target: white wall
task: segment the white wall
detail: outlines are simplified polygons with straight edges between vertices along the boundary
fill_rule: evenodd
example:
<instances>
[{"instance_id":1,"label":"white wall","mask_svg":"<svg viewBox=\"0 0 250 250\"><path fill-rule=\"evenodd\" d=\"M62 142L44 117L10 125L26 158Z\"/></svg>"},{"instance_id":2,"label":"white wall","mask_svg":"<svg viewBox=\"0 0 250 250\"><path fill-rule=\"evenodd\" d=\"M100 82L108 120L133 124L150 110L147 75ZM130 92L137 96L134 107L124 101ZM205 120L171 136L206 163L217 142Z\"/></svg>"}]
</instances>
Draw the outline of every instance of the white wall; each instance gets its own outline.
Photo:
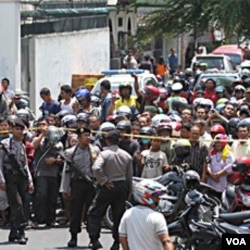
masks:
<instances>
[{"instance_id":1,"label":"white wall","mask_svg":"<svg viewBox=\"0 0 250 250\"><path fill-rule=\"evenodd\" d=\"M110 52L109 41L109 28L102 28L98 29L86 30L78 32L58 34L41 35L30 38L29 43L29 56L30 78L31 78L29 91L31 99L31 108L35 111L37 115L41 115L38 109L42 102L39 94L41 87L48 87L51 91L55 99L58 97L60 84L61 85L66 83L71 84L71 80L72 74L77 74L85 72L100 72L105 69L109 69L110 61L109 56Z\"/></svg>"},{"instance_id":2,"label":"white wall","mask_svg":"<svg viewBox=\"0 0 250 250\"><path fill-rule=\"evenodd\" d=\"M0 0L0 78L6 77L10 79L12 89L20 88L20 76L21 72L20 61L20 48L21 44L20 39L20 5L19 0Z\"/></svg>"}]
</instances>

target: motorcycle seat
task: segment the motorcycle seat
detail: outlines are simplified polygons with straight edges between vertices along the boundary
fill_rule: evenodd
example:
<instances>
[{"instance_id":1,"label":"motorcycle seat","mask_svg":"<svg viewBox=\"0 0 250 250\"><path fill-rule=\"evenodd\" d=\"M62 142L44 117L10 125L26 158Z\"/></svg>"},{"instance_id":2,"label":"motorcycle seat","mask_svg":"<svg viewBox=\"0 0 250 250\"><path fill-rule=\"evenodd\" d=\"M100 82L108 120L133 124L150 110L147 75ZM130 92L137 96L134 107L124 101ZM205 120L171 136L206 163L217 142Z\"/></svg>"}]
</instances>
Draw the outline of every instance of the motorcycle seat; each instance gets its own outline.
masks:
<instances>
[{"instance_id":1,"label":"motorcycle seat","mask_svg":"<svg viewBox=\"0 0 250 250\"><path fill-rule=\"evenodd\" d=\"M243 224L247 222L250 222L250 211L243 211L241 212L229 213L225 213L219 214L218 218L226 222L237 226Z\"/></svg>"},{"instance_id":2,"label":"motorcycle seat","mask_svg":"<svg viewBox=\"0 0 250 250\"><path fill-rule=\"evenodd\" d=\"M211 222L198 221L192 220L191 219L191 223L198 227L198 228L207 229L211 229L212 227Z\"/></svg>"},{"instance_id":3,"label":"motorcycle seat","mask_svg":"<svg viewBox=\"0 0 250 250\"><path fill-rule=\"evenodd\" d=\"M229 224L230 223L223 222L221 223L219 223L219 227L221 227L224 231L225 229L225 233L234 234L250 234L250 229L245 227L245 228Z\"/></svg>"}]
</instances>

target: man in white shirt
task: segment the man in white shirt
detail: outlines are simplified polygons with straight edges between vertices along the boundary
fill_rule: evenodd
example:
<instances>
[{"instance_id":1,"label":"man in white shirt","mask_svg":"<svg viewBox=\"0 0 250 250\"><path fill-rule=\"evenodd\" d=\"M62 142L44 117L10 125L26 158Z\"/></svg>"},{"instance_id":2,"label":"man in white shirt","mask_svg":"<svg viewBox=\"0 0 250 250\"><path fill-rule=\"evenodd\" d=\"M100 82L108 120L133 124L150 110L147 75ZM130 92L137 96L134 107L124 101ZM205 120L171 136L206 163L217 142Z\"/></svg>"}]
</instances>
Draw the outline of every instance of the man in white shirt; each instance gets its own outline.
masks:
<instances>
[{"instance_id":1,"label":"man in white shirt","mask_svg":"<svg viewBox=\"0 0 250 250\"><path fill-rule=\"evenodd\" d=\"M250 141L248 141L249 137L249 128L246 126L242 126L244 125L237 127L237 135L239 140L233 142L232 147L231 145L232 152L234 156L235 160L236 159L239 157L245 156L250 157Z\"/></svg>"},{"instance_id":2,"label":"man in white shirt","mask_svg":"<svg viewBox=\"0 0 250 250\"><path fill-rule=\"evenodd\" d=\"M159 196L165 192L165 187L158 183L152 180L144 180L134 185L133 192L135 200L141 204L125 211L121 220L119 228L120 242L122 246L123 250L173 250L174 248L169 235L168 232L166 221L163 215L155 210L159 207Z\"/></svg>"}]
</instances>

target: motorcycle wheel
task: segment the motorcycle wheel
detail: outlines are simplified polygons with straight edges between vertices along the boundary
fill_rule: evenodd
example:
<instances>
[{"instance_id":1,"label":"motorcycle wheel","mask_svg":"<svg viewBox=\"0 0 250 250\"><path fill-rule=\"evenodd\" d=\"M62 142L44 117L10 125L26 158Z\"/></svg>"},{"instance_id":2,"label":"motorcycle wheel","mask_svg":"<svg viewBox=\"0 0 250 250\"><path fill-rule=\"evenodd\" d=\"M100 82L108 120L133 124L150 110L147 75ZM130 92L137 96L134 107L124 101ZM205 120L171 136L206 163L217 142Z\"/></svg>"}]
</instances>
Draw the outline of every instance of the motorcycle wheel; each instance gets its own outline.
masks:
<instances>
[{"instance_id":1,"label":"motorcycle wheel","mask_svg":"<svg viewBox=\"0 0 250 250\"><path fill-rule=\"evenodd\" d=\"M103 222L106 228L111 229L112 229L113 225L112 209L111 206L108 206L107 210L106 211L105 215L103 219ZM126 205L125 208L126 210L134 206L128 201L126 201Z\"/></svg>"}]
</instances>

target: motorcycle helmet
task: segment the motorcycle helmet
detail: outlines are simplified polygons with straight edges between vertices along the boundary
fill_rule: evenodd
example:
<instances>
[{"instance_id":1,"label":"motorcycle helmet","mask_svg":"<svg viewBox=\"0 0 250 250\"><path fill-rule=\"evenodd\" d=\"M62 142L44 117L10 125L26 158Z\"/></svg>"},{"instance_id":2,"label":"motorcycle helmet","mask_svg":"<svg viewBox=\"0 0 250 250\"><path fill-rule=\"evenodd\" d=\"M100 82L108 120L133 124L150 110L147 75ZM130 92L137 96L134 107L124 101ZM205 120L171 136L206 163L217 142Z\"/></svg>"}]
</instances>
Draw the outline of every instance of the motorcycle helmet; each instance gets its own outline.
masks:
<instances>
[{"instance_id":1,"label":"motorcycle helmet","mask_svg":"<svg viewBox=\"0 0 250 250\"><path fill-rule=\"evenodd\" d=\"M63 136L63 130L58 128L59 127L53 126L48 126L48 129L45 137L47 141L51 144L55 144L59 142L60 141L62 136Z\"/></svg>"},{"instance_id":2,"label":"motorcycle helmet","mask_svg":"<svg viewBox=\"0 0 250 250\"><path fill-rule=\"evenodd\" d=\"M30 117L30 114L28 110L24 109L19 109L18 111L17 109L16 115L18 118L23 119L27 121L29 121Z\"/></svg>"},{"instance_id":3,"label":"motorcycle helmet","mask_svg":"<svg viewBox=\"0 0 250 250\"><path fill-rule=\"evenodd\" d=\"M245 93L246 89L245 87L241 85L237 85L237 87L236 85L234 89L235 93L237 91L243 91L241 92Z\"/></svg>"},{"instance_id":4,"label":"motorcycle helmet","mask_svg":"<svg viewBox=\"0 0 250 250\"><path fill-rule=\"evenodd\" d=\"M250 174L250 157L244 156L242 157L238 157L232 166L232 170L235 171L239 172L245 175L248 174Z\"/></svg>"},{"instance_id":5,"label":"motorcycle helmet","mask_svg":"<svg viewBox=\"0 0 250 250\"><path fill-rule=\"evenodd\" d=\"M225 105L229 100L226 98L221 98L216 102L216 106L223 104Z\"/></svg>"},{"instance_id":6,"label":"motorcycle helmet","mask_svg":"<svg viewBox=\"0 0 250 250\"><path fill-rule=\"evenodd\" d=\"M227 182L233 185L239 185L243 184L244 180L245 179L243 174L240 172L233 170L234 171L230 171L227 175Z\"/></svg>"},{"instance_id":7,"label":"motorcycle helmet","mask_svg":"<svg viewBox=\"0 0 250 250\"><path fill-rule=\"evenodd\" d=\"M61 120L61 126L64 127L68 127L69 125L70 124L74 126L76 126L76 122L77 118L75 115L68 115L64 116Z\"/></svg>"},{"instance_id":8,"label":"motorcycle helmet","mask_svg":"<svg viewBox=\"0 0 250 250\"><path fill-rule=\"evenodd\" d=\"M198 107L201 107L206 109L208 113L211 109L215 108L214 107L214 103L209 99L207 99L202 97L200 98L195 98L193 102L193 106L196 111Z\"/></svg>"},{"instance_id":9,"label":"motorcycle helmet","mask_svg":"<svg viewBox=\"0 0 250 250\"><path fill-rule=\"evenodd\" d=\"M189 190L192 189L197 189L199 187L200 183L200 178L199 174L195 171L193 170L189 170L184 174L183 179L184 187Z\"/></svg>"},{"instance_id":10,"label":"motorcycle helmet","mask_svg":"<svg viewBox=\"0 0 250 250\"><path fill-rule=\"evenodd\" d=\"M189 105L186 99L182 98L177 98L179 99L174 99L172 102L172 109L180 113L181 113L181 110L188 108L189 108Z\"/></svg>"},{"instance_id":11,"label":"motorcycle helmet","mask_svg":"<svg viewBox=\"0 0 250 250\"><path fill-rule=\"evenodd\" d=\"M180 131L182 124L182 123L174 121L171 121L170 124L172 128L172 137L174 137L179 138L180 136Z\"/></svg>"},{"instance_id":12,"label":"motorcycle helmet","mask_svg":"<svg viewBox=\"0 0 250 250\"><path fill-rule=\"evenodd\" d=\"M119 87L119 94L121 95L123 87L124 88L129 88L130 92L131 95L132 91L132 87L130 83L128 82L124 82L120 84Z\"/></svg>"},{"instance_id":13,"label":"motorcycle helmet","mask_svg":"<svg viewBox=\"0 0 250 250\"><path fill-rule=\"evenodd\" d=\"M159 92L160 100L164 101L165 100L166 100L168 96L168 92L165 88L161 87L160 89L159 87Z\"/></svg>"},{"instance_id":14,"label":"motorcycle helmet","mask_svg":"<svg viewBox=\"0 0 250 250\"><path fill-rule=\"evenodd\" d=\"M78 101L83 101L81 100L85 99L89 102L91 102L91 93L89 92L90 91L84 88L81 88L77 90L75 94L76 97Z\"/></svg>"},{"instance_id":15,"label":"motorcycle helmet","mask_svg":"<svg viewBox=\"0 0 250 250\"><path fill-rule=\"evenodd\" d=\"M224 134L217 134L214 138L214 143L219 142L221 143L223 148L227 145L228 141L228 139L226 135Z\"/></svg>"},{"instance_id":16,"label":"motorcycle helmet","mask_svg":"<svg viewBox=\"0 0 250 250\"><path fill-rule=\"evenodd\" d=\"M250 117L246 118L242 120L239 122L237 127L245 126L249 128L250 128L250 118L248 118Z\"/></svg>"},{"instance_id":17,"label":"motorcycle helmet","mask_svg":"<svg viewBox=\"0 0 250 250\"><path fill-rule=\"evenodd\" d=\"M154 199L152 198L157 197L158 197L166 193L166 187L165 187L161 184L155 181L151 180L147 180L145 179L135 184L133 188L133 194L135 201L136 201L143 205L151 205L155 203Z\"/></svg>"},{"instance_id":18,"label":"motorcycle helmet","mask_svg":"<svg viewBox=\"0 0 250 250\"><path fill-rule=\"evenodd\" d=\"M213 125L210 129L210 133L219 134L225 134L226 131L225 130L223 126L219 124L215 124L217 125Z\"/></svg>"},{"instance_id":19,"label":"motorcycle helmet","mask_svg":"<svg viewBox=\"0 0 250 250\"><path fill-rule=\"evenodd\" d=\"M87 113L83 112L79 113L76 115L76 120L79 121L88 122L89 120L89 115Z\"/></svg>"},{"instance_id":20,"label":"motorcycle helmet","mask_svg":"<svg viewBox=\"0 0 250 250\"><path fill-rule=\"evenodd\" d=\"M240 75L241 79L248 78L250 77L250 70L246 68L244 68L240 71Z\"/></svg>"},{"instance_id":21,"label":"motorcycle helmet","mask_svg":"<svg viewBox=\"0 0 250 250\"><path fill-rule=\"evenodd\" d=\"M192 76L193 72L191 68L186 68L185 70L185 74L187 77Z\"/></svg>"},{"instance_id":22,"label":"motorcycle helmet","mask_svg":"<svg viewBox=\"0 0 250 250\"><path fill-rule=\"evenodd\" d=\"M144 135L153 136L155 134L155 130L151 127L145 126L147 127L142 127L140 130L140 135L146 136ZM143 145L147 145L150 144L151 140L151 138L143 137L141 139L140 137L140 141Z\"/></svg>"},{"instance_id":23,"label":"motorcycle helmet","mask_svg":"<svg viewBox=\"0 0 250 250\"><path fill-rule=\"evenodd\" d=\"M117 128L115 126L113 123L109 122L105 122L103 123L102 123L100 127L100 131L110 131Z\"/></svg>"},{"instance_id":24,"label":"motorcycle helmet","mask_svg":"<svg viewBox=\"0 0 250 250\"><path fill-rule=\"evenodd\" d=\"M115 113L116 117L121 116L126 116L129 120L132 114L132 111L131 111L130 107L124 105L124 106L119 107Z\"/></svg>"},{"instance_id":25,"label":"motorcycle helmet","mask_svg":"<svg viewBox=\"0 0 250 250\"><path fill-rule=\"evenodd\" d=\"M173 146L176 157L178 157L182 158L187 156L190 155L191 144L190 144L189 140L185 139L178 139L174 144L174 146Z\"/></svg>"},{"instance_id":26,"label":"motorcycle helmet","mask_svg":"<svg viewBox=\"0 0 250 250\"><path fill-rule=\"evenodd\" d=\"M171 135L172 131L172 127L171 124L166 122L161 122L163 123L159 123L157 127L157 133L162 132L160 131L166 130L170 132Z\"/></svg>"},{"instance_id":27,"label":"motorcycle helmet","mask_svg":"<svg viewBox=\"0 0 250 250\"><path fill-rule=\"evenodd\" d=\"M157 114L152 118L151 125L152 127L157 128L160 123L165 122L169 122L171 121L167 115L163 114Z\"/></svg>"},{"instance_id":28,"label":"motorcycle helmet","mask_svg":"<svg viewBox=\"0 0 250 250\"><path fill-rule=\"evenodd\" d=\"M17 109L24 109L29 107L29 101L26 100L22 98L19 99L15 101L15 106L16 104Z\"/></svg>"},{"instance_id":29,"label":"motorcycle helmet","mask_svg":"<svg viewBox=\"0 0 250 250\"><path fill-rule=\"evenodd\" d=\"M156 88L158 87L147 85L149 86L145 86L144 89L144 93L146 94L146 98L152 101L156 100L159 97L160 93L159 88Z\"/></svg>"},{"instance_id":30,"label":"motorcycle helmet","mask_svg":"<svg viewBox=\"0 0 250 250\"><path fill-rule=\"evenodd\" d=\"M230 134L233 136L235 136L237 129L238 123L239 125L240 119L238 117L234 117L230 119L228 123L229 133Z\"/></svg>"},{"instance_id":31,"label":"motorcycle helmet","mask_svg":"<svg viewBox=\"0 0 250 250\"><path fill-rule=\"evenodd\" d=\"M132 126L130 121L126 120L122 120L121 122L120 120L116 126L116 129L121 130L125 130L127 134L128 133L131 133Z\"/></svg>"},{"instance_id":32,"label":"motorcycle helmet","mask_svg":"<svg viewBox=\"0 0 250 250\"><path fill-rule=\"evenodd\" d=\"M101 99L97 96L96 95L92 95L91 98L91 104L95 107L99 107L101 103Z\"/></svg>"},{"instance_id":33,"label":"motorcycle helmet","mask_svg":"<svg viewBox=\"0 0 250 250\"><path fill-rule=\"evenodd\" d=\"M191 205L200 204L203 200L203 195L199 192L196 190L192 190L188 192L185 196L185 202L187 205Z\"/></svg>"}]
</instances>

